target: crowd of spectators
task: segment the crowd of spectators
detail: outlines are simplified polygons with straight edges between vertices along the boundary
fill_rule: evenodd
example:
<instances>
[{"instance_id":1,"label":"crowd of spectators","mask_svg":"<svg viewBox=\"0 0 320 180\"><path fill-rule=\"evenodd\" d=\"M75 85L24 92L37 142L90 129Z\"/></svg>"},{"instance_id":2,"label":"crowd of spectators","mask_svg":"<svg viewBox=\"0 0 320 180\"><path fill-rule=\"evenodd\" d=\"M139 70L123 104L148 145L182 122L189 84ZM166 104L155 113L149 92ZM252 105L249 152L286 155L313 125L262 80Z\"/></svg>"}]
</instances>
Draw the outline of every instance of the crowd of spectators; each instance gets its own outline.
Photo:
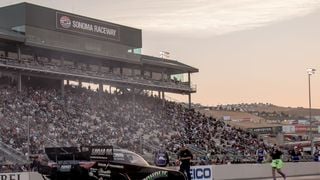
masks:
<instances>
[{"instance_id":1,"label":"crowd of spectators","mask_svg":"<svg viewBox=\"0 0 320 180\"><path fill-rule=\"evenodd\" d=\"M123 94L117 93L100 93L84 88L66 86L64 98L55 89L37 89L29 87L18 92L16 87L7 86L0 88L0 119L2 123L0 129L1 141L26 154L28 149L27 142L28 121L30 125L31 154L35 154L43 152L44 147L53 146L78 146L82 144L94 145L111 144L137 152L141 152L141 141L156 147L161 143L166 145L169 152L175 153L179 150L181 142L187 144L206 154L196 156L201 160L211 163L224 163L238 161L234 157L243 157L250 158L254 157L255 151L258 147L265 144L252 134L230 126L221 121L186 108L177 103L167 101L164 106L161 99L144 95Z\"/></svg>"},{"instance_id":2,"label":"crowd of spectators","mask_svg":"<svg viewBox=\"0 0 320 180\"><path fill-rule=\"evenodd\" d=\"M203 157L199 157L199 160L210 161L210 163L216 163L218 164L223 163L254 160L255 156L255 151L261 146L265 147L267 146L263 141L253 134L237 128L232 127L224 122L194 111L195 110L189 110L173 102L166 104L167 119L171 119L180 124L180 131L170 139L169 146L169 150L176 152L178 149L179 145L175 143L179 140L186 144L189 144L205 152L207 156Z\"/></svg>"},{"instance_id":3,"label":"crowd of spectators","mask_svg":"<svg viewBox=\"0 0 320 180\"><path fill-rule=\"evenodd\" d=\"M162 119L161 100L144 96L136 97L134 102L132 95L128 95L110 94L106 93L102 94L83 88L78 88L66 87L64 97L59 96L57 90L49 90L28 88L18 93L15 87L6 86L1 88L0 93L0 118L3 123L0 128L1 140L19 151L27 153L27 130L28 120L30 123L31 153L37 153L46 146L76 146L82 144L114 144L121 147L137 151L140 144L141 137L153 144L157 144L165 135L170 133L172 129L172 122L167 119Z\"/></svg>"}]
</instances>

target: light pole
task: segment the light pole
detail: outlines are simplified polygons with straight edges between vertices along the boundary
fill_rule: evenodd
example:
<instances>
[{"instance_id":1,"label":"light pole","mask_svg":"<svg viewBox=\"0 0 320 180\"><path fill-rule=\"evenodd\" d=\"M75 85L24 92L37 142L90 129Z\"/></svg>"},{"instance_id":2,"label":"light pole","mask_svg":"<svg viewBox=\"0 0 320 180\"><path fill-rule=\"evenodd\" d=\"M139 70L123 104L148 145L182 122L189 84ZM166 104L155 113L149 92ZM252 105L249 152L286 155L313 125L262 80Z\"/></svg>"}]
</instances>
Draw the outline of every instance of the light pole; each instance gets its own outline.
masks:
<instances>
[{"instance_id":1,"label":"light pole","mask_svg":"<svg viewBox=\"0 0 320 180\"><path fill-rule=\"evenodd\" d=\"M27 160L30 161L30 117L28 114L27 119L27 129L28 127L27 132L27 137L28 135L27 139L28 143L27 141L28 145L27 147L28 153Z\"/></svg>"},{"instance_id":2,"label":"light pole","mask_svg":"<svg viewBox=\"0 0 320 180\"><path fill-rule=\"evenodd\" d=\"M312 156L313 150L313 143L312 128L312 124L311 109L311 86L310 79L311 75L315 74L316 69L310 68L307 69L308 78L308 82L309 96L309 131L310 145L311 149L310 150Z\"/></svg>"}]
</instances>

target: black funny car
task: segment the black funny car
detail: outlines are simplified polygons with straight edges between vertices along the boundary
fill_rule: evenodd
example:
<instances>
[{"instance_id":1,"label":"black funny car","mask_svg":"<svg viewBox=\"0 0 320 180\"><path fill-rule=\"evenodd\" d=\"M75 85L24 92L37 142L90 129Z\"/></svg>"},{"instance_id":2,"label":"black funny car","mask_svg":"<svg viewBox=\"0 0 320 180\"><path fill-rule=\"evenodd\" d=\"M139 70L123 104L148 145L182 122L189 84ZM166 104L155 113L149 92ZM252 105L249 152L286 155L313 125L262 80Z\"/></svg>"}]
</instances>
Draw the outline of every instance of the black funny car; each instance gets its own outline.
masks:
<instances>
[{"instance_id":1,"label":"black funny car","mask_svg":"<svg viewBox=\"0 0 320 180\"><path fill-rule=\"evenodd\" d=\"M44 163L39 163L39 172L47 178L51 180L141 180L166 179L185 180L186 178L184 174L178 171L172 169L156 167L150 165L139 155L131 151L120 149L115 149L111 146L83 146L79 147L63 147L45 148L46 154L49 160Z\"/></svg>"}]
</instances>

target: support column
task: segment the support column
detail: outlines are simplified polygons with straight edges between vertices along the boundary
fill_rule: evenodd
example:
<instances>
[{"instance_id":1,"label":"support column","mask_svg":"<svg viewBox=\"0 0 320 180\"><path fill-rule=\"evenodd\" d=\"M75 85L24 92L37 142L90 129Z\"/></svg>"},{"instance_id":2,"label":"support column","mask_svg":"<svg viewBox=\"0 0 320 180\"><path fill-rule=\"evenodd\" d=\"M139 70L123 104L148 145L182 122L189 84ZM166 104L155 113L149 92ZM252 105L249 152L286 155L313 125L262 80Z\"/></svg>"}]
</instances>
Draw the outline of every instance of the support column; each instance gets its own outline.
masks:
<instances>
[{"instance_id":1,"label":"support column","mask_svg":"<svg viewBox=\"0 0 320 180\"><path fill-rule=\"evenodd\" d=\"M17 84L18 92L21 92L22 86L22 81L21 83L22 80L20 71L17 76Z\"/></svg>"},{"instance_id":2,"label":"support column","mask_svg":"<svg viewBox=\"0 0 320 180\"><path fill-rule=\"evenodd\" d=\"M136 102L135 91L134 87L132 90L133 92L132 91L133 95L132 99L133 97L133 112L135 115L136 110L135 106Z\"/></svg>"},{"instance_id":3,"label":"support column","mask_svg":"<svg viewBox=\"0 0 320 180\"><path fill-rule=\"evenodd\" d=\"M103 92L103 84L101 83L99 83L99 93L102 94Z\"/></svg>"},{"instance_id":4,"label":"support column","mask_svg":"<svg viewBox=\"0 0 320 180\"><path fill-rule=\"evenodd\" d=\"M67 84L69 87L70 83L69 80L67 80Z\"/></svg>"},{"instance_id":5,"label":"support column","mask_svg":"<svg viewBox=\"0 0 320 180\"><path fill-rule=\"evenodd\" d=\"M82 83L79 79L78 85L80 89L82 87Z\"/></svg>"},{"instance_id":6,"label":"support column","mask_svg":"<svg viewBox=\"0 0 320 180\"><path fill-rule=\"evenodd\" d=\"M191 74L192 73L188 72L188 84L190 88L191 86ZM188 94L188 99L189 109L191 109L191 93Z\"/></svg>"},{"instance_id":7,"label":"support column","mask_svg":"<svg viewBox=\"0 0 320 180\"><path fill-rule=\"evenodd\" d=\"M188 95L189 109L191 109L191 93L188 94Z\"/></svg>"},{"instance_id":8,"label":"support column","mask_svg":"<svg viewBox=\"0 0 320 180\"><path fill-rule=\"evenodd\" d=\"M34 52L33 55L33 60L36 62L38 62L38 57L37 53Z\"/></svg>"},{"instance_id":9,"label":"support column","mask_svg":"<svg viewBox=\"0 0 320 180\"><path fill-rule=\"evenodd\" d=\"M111 94L111 85L109 85L109 94Z\"/></svg>"},{"instance_id":10,"label":"support column","mask_svg":"<svg viewBox=\"0 0 320 180\"><path fill-rule=\"evenodd\" d=\"M18 44L17 48L18 62L21 63L21 49L19 45Z\"/></svg>"},{"instance_id":11,"label":"support column","mask_svg":"<svg viewBox=\"0 0 320 180\"><path fill-rule=\"evenodd\" d=\"M64 80L62 78L61 82L60 87L61 85L61 95L63 98L65 94L64 89Z\"/></svg>"},{"instance_id":12,"label":"support column","mask_svg":"<svg viewBox=\"0 0 320 180\"><path fill-rule=\"evenodd\" d=\"M98 72L100 73L101 72L101 68L102 64L101 63L98 67Z\"/></svg>"},{"instance_id":13,"label":"support column","mask_svg":"<svg viewBox=\"0 0 320 180\"><path fill-rule=\"evenodd\" d=\"M165 105L165 94L163 90L162 92L162 98L163 108Z\"/></svg>"},{"instance_id":14,"label":"support column","mask_svg":"<svg viewBox=\"0 0 320 180\"><path fill-rule=\"evenodd\" d=\"M61 56L60 63L61 66L65 65L64 64L64 58L65 57Z\"/></svg>"},{"instance_id":15,"label":"support column","mask_svg":"<svg viewBox=\"0 0 320 180\"><path fill-rule=\"evenodd\" d=\"M158 95L159 99L161 99L161 95L160 91L158 91Z\"/></svg>"},{"instance_id":16,"label":"support column","mask_svg":"<svg viewBox=\"0 0 320 180\"><path fill-rule=\"evenodd\" d=\"M188 83L190 87L191 85L191 74L192 73L188 72Z\"/></svg>"}]
</instances>

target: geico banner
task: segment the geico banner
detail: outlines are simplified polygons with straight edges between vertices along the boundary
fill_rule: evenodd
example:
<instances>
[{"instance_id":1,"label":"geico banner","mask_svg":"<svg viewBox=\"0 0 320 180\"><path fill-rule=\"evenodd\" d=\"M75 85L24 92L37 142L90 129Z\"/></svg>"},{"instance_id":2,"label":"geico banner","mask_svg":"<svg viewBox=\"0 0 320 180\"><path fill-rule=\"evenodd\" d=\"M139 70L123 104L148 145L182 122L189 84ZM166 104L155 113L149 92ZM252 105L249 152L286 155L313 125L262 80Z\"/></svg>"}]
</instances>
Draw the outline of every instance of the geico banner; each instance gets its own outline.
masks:
<instances>
[{"instance_id":1,"label":"geico banner","mask_svg":"<svg viewBox=\"0 0 320 180\"><path fill-rule=\"evenodd\" d=\"M0 180L29 180L29 173L23 172L25 173L0 173Z\"/></svg>"},{"instance_id":2,"label":"geico banner","mask_svg":"<svg viewBox=\"0 0 320 180\"><path fill-rule=\"evenodd\" d=\"M191 179L194 180L212 180L213 178L213 170L212 166L208 165L204 166L191 166L190 172L191 174Z\"/></svg>"}]
</instances>

